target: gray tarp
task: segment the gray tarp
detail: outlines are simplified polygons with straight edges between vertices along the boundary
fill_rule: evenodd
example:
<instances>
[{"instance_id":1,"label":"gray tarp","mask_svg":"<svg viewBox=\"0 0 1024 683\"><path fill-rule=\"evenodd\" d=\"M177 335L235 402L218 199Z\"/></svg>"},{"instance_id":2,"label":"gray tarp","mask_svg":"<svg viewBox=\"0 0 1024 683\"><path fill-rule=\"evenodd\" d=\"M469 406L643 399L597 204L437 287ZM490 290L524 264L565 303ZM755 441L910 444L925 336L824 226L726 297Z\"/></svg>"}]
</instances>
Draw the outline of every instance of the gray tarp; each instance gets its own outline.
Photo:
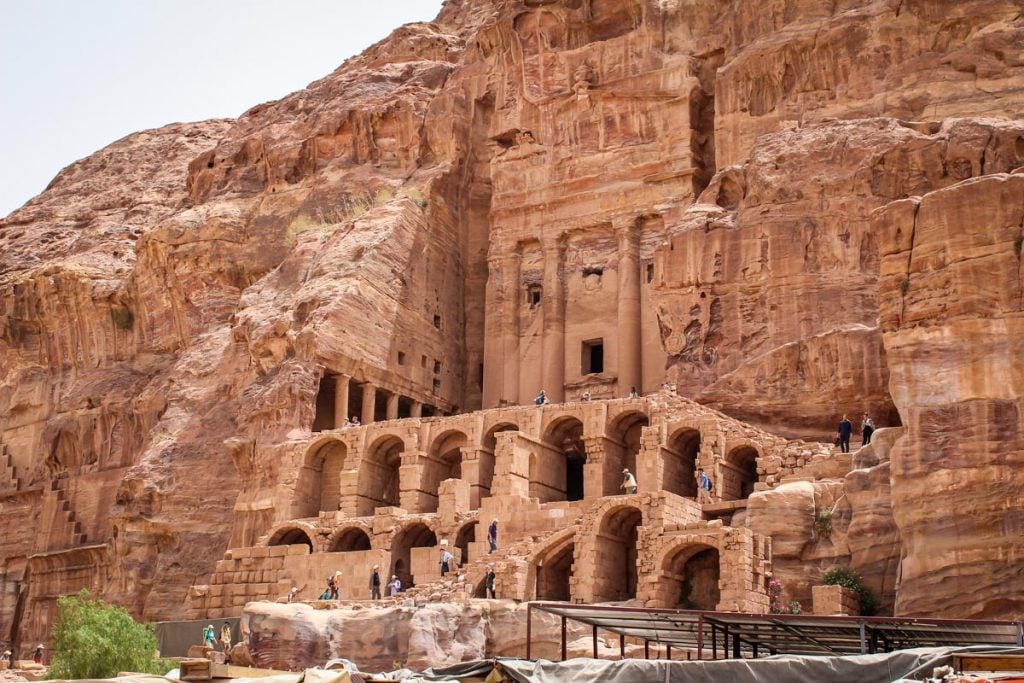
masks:
<instances>
[{"instance_id":1,"label":"gray tarp","mask_svg":"<svg viewBox=\"0 0 1024 683\"><path fill-rule=\"evenodd\" d=\"M503 659L490 662L474 662L441 669L433 669L418 675L407 672L397 672L367 680L453 682L481 681L496 667L507 679L521 683L668 683L891 683L906 680L921 680L932 673L934 667L952 664L952 652L977 651L993 652L1020 651L979 647L975 648L918 648L882 654L836 657L817 657L784 655L753 660L687 661L624 660L620 661L581 659L558 662Z\"/></svg>"}]
</instances>

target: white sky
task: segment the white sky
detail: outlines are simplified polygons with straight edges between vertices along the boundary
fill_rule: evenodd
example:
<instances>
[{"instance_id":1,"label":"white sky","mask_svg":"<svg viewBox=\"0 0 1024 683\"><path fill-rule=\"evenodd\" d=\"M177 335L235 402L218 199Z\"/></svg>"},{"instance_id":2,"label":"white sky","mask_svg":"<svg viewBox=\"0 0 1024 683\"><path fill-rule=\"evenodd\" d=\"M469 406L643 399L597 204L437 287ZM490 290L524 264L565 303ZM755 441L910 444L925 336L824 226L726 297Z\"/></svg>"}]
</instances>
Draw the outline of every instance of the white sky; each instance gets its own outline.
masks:
<instances>
[{"instance_id":1,"label":"white sky","mask_svg":"<svg viewBox=\"0 0 1024 683\"><path fill-rule=\"evenodd\" d=\"M333 71L347 58L358 53L404 23L434 19L442 0L0 0L0 216L6 215L43 190L60 169L130 133L175 122L237 116L254 105L282 97Z\"/></svg>"}]
</instances>

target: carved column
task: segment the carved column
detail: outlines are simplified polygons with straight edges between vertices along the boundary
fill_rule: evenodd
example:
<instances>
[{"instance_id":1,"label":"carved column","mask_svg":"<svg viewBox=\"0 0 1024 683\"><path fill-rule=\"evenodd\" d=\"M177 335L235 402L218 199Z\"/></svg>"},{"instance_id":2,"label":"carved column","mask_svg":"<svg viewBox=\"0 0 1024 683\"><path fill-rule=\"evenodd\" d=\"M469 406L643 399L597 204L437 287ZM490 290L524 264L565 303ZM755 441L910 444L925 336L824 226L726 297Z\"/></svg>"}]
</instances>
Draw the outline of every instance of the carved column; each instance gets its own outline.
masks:
<instances>
[{"instance_id":1,"label":"carved column","mask_svg":"<svg viewBox=\"0 0 1024 683\"><path fill-rule=\"evenodd\" d=\"M564 242L559 238L543 242L543 290L542 385L550 401L554 403L564 402L565 364L564 332L565 316L564 289L562 279L562 267L564 248Z\"/></svg>"},{"instance_id":2,"label":"carved column","mask_svg":"<svg viewBox=\"0 0 1024 683\"><path fill-rule=\"evenodd\" d=\"M618 245L618 299L617 303L618 319L617 349L618 371L618 396L627 396L633 386L638 391L642 391L642 359L639 254L639 233L633 221L617 229Z\"/></svg>"},{"instance_id":3,"label":"carved column","mask_svg":"<svg viewBox=\"0 0 1024 683\"><path fill-rule=\"evenodd\" d=\"M335 376L335 393L334 428L340 428L344 423L348 416L349 390L350 378L348 375L340 374Z\"/></svg>"},{"instance_id":4,"label":"carved column","mask_svg":"<svg viewBox=\"0 0 1024 683\"><path fill-rule=\"evenodd\" d=\"M386 417L387 420L393 420L398 418L399 400L399 396L397 393L391 392L387 394Z\"/></svg>"},{"instance_id":5,"label":"carved column","mask_svg":"<svg viewBox=\"0 0 1024 683\"><path fill-rule=\"evenodd\" d=\"M410 417L416 418L420 418L422 415L422 410L423 406L422 402L418 401L413 401L411 405L410 413Z\"/></svg>"},{"instance_id":6,"label":"carved column","mask_svg":"<svg viewBox=\"0 0 1024 683\"><path fill-rule=\"evenodd\" d=\"M520 253L514 252L490 256L488 261L489 271L486 297L483 404L485 408L495 407L506 403L516 405L519 401L519 307Z\"/></svg>"},{"instance_id":7,"label":"carved column","mask_svg":"<svg viewBox=\"0 0 1024 683\"><path fill-rule=\"evenodd\" d=\"M361 420L362 424L369 424L374 422L375 407L376 391L376 387L372 384L368 382L363 384L362 407L362 413Z\"/></svg>"}]
</instances>

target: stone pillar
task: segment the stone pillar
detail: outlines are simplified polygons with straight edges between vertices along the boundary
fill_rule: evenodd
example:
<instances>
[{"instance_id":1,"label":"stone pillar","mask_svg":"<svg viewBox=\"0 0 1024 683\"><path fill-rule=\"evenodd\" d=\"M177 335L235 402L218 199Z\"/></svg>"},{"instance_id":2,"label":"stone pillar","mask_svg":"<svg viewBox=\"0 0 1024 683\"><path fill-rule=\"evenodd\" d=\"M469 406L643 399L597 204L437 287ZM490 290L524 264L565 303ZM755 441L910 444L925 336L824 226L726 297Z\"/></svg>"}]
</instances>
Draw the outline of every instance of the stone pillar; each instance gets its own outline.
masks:
<instances>
[{"instance_id":1,"label":"stone pillar","mask_svg":"<svg viewBox=\"0 0 1024 683\"><path fill-rule=\"evenodd\" d=\"M348 417L349 390L350 378L348 375L340 374L335 376L335 397L334 428L340 428Z\"/></svg>"},{"instance_id":2,"label":"stone pillar","mask_svg":"<svg viewBox=\"0 0 1024 683\"><path fill-rule=\"evenodd\" d=\"M393 420L398 418L399 400L399 396L397 393L391 392L387 395L386 416L386 420Z\"/></svg>"},{"instance_id":3,"label":"stone pillar","mask_svg":"<svg viewBox=\"0 0 1024 683\"><path fill-rule=\"evenodd\" d=\"M470 446L460 448L461 454L462 479L470 485L470 510L479 510L481 500L490 495L494 471L494 454L490 451Z\"/></svg>"},{"instance_id":4,"label":"stone pillar","mask_svg":"<svg viewBox=\"0 0 1024 683\"><path fill-rule=\"evenodd\" d=\"M421 490L424 467L423 462L425 454L421 452L407 452L402 454L401 463L399 470L399 506L409 512L416 513L425 512L425 496Z\"/></svg>"},{"instance_id":5,"label":"stone pillar","mask_svg":"<svg viewBox=\"0 0 1024 683\"><path fill-rule=\"evenodd\" d=\"M543 309L542 362L542 386L551 403L559 403L564 401L565 365L564 331L565 319L564 289L561 274L564 249L564 242L560 238L544 241L543 246L543 284L542 305Z\"/></svg>"},{"instance_id":6,"label":"stone pillar","mask_svg":"<svg viewBox=\"0 0 1024 683\"><path fill-rule=\"evenodd\" d=\"M622 493L621 489L615 490L619 482L615 477L614 471L611 475L615 485L608 481L609 475L607 471L608 462L605 437L584 437L584 445L586 453L586 462L584 466L584 498L588 500L598 499L606 495L614 495Z\"/></svg>"},{"instance_id":7,"label":"stone pillar","mask_svg":"<svg viewBox=\"0 0 1024 683\"><path fill-rule=\"evenodd\" d=\"M633 386L642 393L642 358L639 256L639 233L632 220L629 225L619 227L617 231L618 247L617 350L618 396L627 396Z\"/></svg>"},{"instance_id":8,"label":"stone pillar","mask_svg":"<svg viewBox=\"0 0 1024 683\"><path fill-rule=\"evenodd\" d=\"M491 256L488 261L489 271L486 300L483 407L490 408L505 404L517 405L519 401L519 347L520 253L514 252Z\"/></svg>"},{"instance_id":9,"label":"stone pillar","mask_svg":"<svg viewBox=\"0 0 1024 683\"><path fill-rule=\"evenodd\" d=\"M410 417L416 418L420 418L422 415L422 410L423 406L422 402L418 401L413 401L411 405L410 413Z\"/></svg>"},{"instance_id":10,"label":"stone pillar","mask_svg":"<svg viewBox=\"0 0 1024 683\"><path fill-rule=\"evenodd\" d=\"M367 381L363 386L361 423L365 425L374 422L376 391L376 387Z\"/></svg>"}]
</instances>

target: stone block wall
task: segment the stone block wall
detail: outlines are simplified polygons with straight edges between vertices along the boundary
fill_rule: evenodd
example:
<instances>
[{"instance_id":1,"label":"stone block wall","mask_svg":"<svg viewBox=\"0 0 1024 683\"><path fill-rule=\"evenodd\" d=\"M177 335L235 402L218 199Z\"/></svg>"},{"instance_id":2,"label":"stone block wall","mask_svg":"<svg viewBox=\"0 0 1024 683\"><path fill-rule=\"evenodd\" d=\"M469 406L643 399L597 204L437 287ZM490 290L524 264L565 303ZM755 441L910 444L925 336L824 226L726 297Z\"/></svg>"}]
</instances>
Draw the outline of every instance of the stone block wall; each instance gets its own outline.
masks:
<instances>
[{"instance_id":1,"label":"stone block wall","mask_svg":"<svg viewBox=\"0 0 1024 683\"><path fill-rule=\"evenodd\" d=\"M830 585L812 586L812 593L813 613L820 615L834 615L855 616L860 614L860 599L856 593L842 586Z\"/></svg>"}]
</instances>

